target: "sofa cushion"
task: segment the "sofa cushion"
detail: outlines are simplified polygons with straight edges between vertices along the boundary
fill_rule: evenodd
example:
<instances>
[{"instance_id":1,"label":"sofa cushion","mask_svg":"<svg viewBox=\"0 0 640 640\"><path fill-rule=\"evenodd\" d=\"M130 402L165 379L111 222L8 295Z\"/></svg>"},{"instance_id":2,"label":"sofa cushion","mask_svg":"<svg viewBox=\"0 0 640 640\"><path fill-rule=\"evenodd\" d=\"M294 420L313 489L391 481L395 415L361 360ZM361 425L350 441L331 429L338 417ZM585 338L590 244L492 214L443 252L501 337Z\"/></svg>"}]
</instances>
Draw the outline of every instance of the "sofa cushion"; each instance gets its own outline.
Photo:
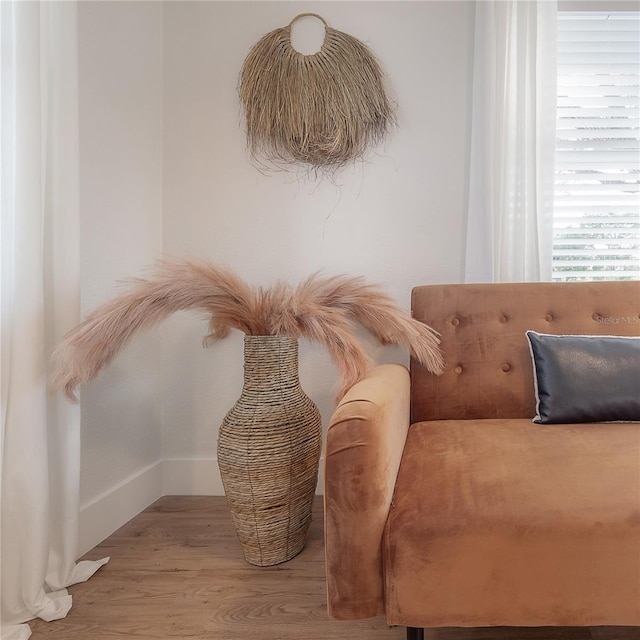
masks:
<instances>
[{"instance_id":1,"label":"sofa cushion","mask_svg":"<svg viewBox=\"0 0 640 640\"><path fill-rule=\"evenodd\" d=\"M449 284L415 287L412 292L412 313L414 317L430 325L440 333L441 345L446 361L444 375L435 376L411 359L411 413L413 422L442 419L511 418L532 418L536 412L531 360L524 331L533 330L549 334L640 335L640 288L635 281L610 281L606 282L580 282Z\"/></svg>"},{"instance_id":2,"label":"sofa cushion","mask_svg":"<svg viewBox=\"0 0 640 640\"><path fill-rule=\"evenodd\" d=\"M536 400L535 423L563 423L640 420L640 338L615 336L550 335L527 330L526 335L529 342L533 366Z\"/></svg>"},{"instance_id":3,"label":"sofa cushion","mask_svg":"<svg viewBox=\"0 0 640 640\"><path fill-rule=\"evenodd\" d=\"M441 626L515 626L640 624L640 427L636 424L573 424L562 427L532 424L529 418L467 421L447 420L417 423L410 427L384 537L384 555L387 620L391 624L432 627Z\"/></svg>"}]
</instances>

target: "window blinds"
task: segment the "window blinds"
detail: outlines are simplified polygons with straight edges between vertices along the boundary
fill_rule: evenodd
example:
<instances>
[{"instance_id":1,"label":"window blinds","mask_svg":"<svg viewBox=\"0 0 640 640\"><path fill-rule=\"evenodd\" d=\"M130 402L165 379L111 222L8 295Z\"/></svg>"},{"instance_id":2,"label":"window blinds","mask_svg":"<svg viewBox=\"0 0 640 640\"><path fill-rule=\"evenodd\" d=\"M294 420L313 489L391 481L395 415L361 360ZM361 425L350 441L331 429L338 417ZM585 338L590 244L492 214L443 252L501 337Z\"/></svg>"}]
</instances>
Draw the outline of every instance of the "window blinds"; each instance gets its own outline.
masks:
<instances>
[{"instance_id":1,"label":"window blinds","mask_svg":"<svg viewBox=\"0 0 640 640\"><path fill-rule=\"evenodd\" d=\"M640 12L560 12L558 22L558 105L554 207L553 280L632 279L640 276Z\"/></svg>"}]
</instances>

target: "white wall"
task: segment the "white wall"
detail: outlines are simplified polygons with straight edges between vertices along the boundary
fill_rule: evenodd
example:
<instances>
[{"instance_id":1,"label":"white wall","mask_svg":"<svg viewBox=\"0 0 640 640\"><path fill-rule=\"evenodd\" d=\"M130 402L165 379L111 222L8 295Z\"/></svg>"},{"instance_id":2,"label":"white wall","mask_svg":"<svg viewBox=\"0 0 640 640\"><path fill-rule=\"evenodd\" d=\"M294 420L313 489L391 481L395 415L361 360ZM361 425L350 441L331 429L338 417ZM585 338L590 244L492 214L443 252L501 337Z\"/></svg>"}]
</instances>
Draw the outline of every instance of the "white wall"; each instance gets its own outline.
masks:
<instances>
[{"instance_id":1,"label":"white wall","mask_svg":"<svg viewBox=\"0 0 640 640\"><path fill-rule=\"evenodd\" d=\"M164 163L164 248L168 253L202 256L231 266L251 283L268 285L279 277L295 283L315 271L363 275L371 282L381 283L403 306L408 307L410 287L420 283L459 281L461 277L462 222L465 203L473 17L473 6L465 2L183 2L165 4ZM368 43L383 64L400 107L398 128L386 146L375 151L368 160L342 171L334 180L317 182L295 174L262 175L248 160L237 95L238 72L249 49L265 32L288 23L298 13L306 11L320 12L330 24ZM165 458L215 458L217 426L240 393L242 374L242 336L238 334L206 351L199 346L206 324L191 315L172 322L166 336L163 366L164 381L163 448ZM335 369L327 356L314 345L300 343L301 379L303 387L319 406L326 422L333 408ZM403 352L376 350L377 358L407 361Z\"/></svg>"},{"instance_id":2,"label":"white wall","mask_svg":"<svg viewBox=\"0 0 640 640\"><path fill-rule=\"evenodd\" d=\"M81 274L82 307L84 313L117 293L116 281L139 274L141 267L153 261L162 251L162 84L163 72L162 41L162 4L153 2L79 2ZM152 468L161 460L161 414L158 398L160 358L158 336L139 336L96 381L82 390L81 551L86 550L161 494L149 473L139 480L137 493L113 490L124 482L128 484L145 469Z\"/></svg>"},{"instance_id":3,"label":"white wall","mask_svg":"<svg viewBox=\"0 0 640 640\"><path fill-rule=\"evenodd\" d=\"M461 278L473 40L473 2L251 2L81 3L81 72L83 176L83 289L86 309L112 294L115 278L138 273L140 266L151 262L159 247L172 256L187 254L229 265L251 283L268 285L279 277L294 283L316 270L364 276L381 285L407 309L411 286L431 282L458 282ZM96 513L115 496L132 496L131 486L142 486L138 506L152 485L164 493L221 492L215 456L218 425L239 394L242 380L242 334L236 334L206 351L199 346L207 324L195 314L178 314L152 335L139 337L83 396L83 496ZM399 104L399 127L385 146L374 151L366 161L345 169L332 180L316 181L301 174L263 175L248 161L237 94L238 72L249 49L265 32L285 24L302 11L320 12L331 25L368 43L389 75L391 88ZM326 422L334 406L335 367L320 347L302 341L299 351L302 386L319 406ZM408 362L404 352L368 343L376 360Z\"/></svg>"}]
</instances>

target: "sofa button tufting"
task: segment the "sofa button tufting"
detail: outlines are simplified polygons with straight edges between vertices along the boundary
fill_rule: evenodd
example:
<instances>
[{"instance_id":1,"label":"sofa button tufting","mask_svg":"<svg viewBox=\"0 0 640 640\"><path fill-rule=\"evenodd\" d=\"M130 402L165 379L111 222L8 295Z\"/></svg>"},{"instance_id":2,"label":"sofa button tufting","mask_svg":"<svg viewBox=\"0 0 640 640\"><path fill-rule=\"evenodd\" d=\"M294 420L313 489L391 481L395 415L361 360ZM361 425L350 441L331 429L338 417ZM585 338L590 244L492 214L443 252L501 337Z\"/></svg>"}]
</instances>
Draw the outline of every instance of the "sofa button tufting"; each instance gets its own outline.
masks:
<instances>
[{"instance_id":1,"label":"sofa button tufting","mask_svg":"<svg viewBox=\"0 0 640 640\"><path fill-rule=\"evenodd\" d=\"M458 326L460 323L460 322L459 318L455 317L451 320L451 324L454 326Z\"/></svg>"},{"instance_id":2,"label":"sofa button tufting","mask_svg":"<svg viewBox=\"0 0 640 640\"><path fill-rule=\"evenodd\" d=\"M503 324L507 323L509 319L507 315L504 314L500 316L499 321L502 325Z\"/></svg>"},{"instance_id":3,"label":"sofa button tufting","mask_svg":"<svg viewBox=\"0 0 640 640\"><path fill-rule=\"evenodd\" d=\"M508 363L506 363L502 365L501 370L506 373L507 371L508 373L511 369L511 365Z\"/></svg>"},{"instance_id":4,"label":"sofa button tufting","mask_svg":"<svg viewBox=\"0 0 640 640\"><path fill-rule=\"evenodd\" d=\"M454 371L456 374L460 374L462 373L463 369L461 365L457 365L454 369Z\"/></svg>"},{"instance_id":5,"label":"sofa button tufting","mask_svg":"<svg viewBox=\"0 0 640 640\"><path fill-rule=\"evenodd\" d=\"M554 319L554 317L552 313L547 313L545 317L545 320L548 322L552 322Z\"/></svg>"},{"instance_id":6,"label":"sofa button tufting","mask_svg":"<svg viewBox=\"0 0 640 640\"><path fill-rule=\"evenodd\" d=\"M594 312L591 318L597 322L601 321L602 317L599 313L595 312Z\"/></svg>"}]
</instances>

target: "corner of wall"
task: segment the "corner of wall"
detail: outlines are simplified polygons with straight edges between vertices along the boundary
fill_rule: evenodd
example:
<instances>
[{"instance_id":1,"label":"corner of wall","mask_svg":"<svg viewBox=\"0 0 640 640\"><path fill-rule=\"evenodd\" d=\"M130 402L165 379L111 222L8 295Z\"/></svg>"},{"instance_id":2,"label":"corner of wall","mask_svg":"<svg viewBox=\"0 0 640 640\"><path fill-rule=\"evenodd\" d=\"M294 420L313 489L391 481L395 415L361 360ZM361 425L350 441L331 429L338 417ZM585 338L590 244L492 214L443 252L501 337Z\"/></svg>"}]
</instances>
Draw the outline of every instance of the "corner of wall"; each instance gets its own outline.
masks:
<instances>
[{"instance_id":1,"label":"corner of wall","mask_svg":"<svg viewBox=\"0 0 640 640\"><path fill-rule=\"evenodd\" d=\"M198 459L165 459L148 466L81 506L79 524L78 556L84 555L164 495L199 495L224 496L224 489L220 475L216 458L200 458ZM324 466L324 458L321 458L316 493L320 496L323 492Z\"/></svg>"},{"instance_id":2,"label":"corner of wall","mask_svg":"<svg viewBox=\"0 0 640 640\"><path fill-rule=\"evenodd\" d=\"M161 460L142 469L90 501L81 506L79 522L78 555L82 556L162 496L162 478L163 462Z\"/></svg>"}]
</instances>

